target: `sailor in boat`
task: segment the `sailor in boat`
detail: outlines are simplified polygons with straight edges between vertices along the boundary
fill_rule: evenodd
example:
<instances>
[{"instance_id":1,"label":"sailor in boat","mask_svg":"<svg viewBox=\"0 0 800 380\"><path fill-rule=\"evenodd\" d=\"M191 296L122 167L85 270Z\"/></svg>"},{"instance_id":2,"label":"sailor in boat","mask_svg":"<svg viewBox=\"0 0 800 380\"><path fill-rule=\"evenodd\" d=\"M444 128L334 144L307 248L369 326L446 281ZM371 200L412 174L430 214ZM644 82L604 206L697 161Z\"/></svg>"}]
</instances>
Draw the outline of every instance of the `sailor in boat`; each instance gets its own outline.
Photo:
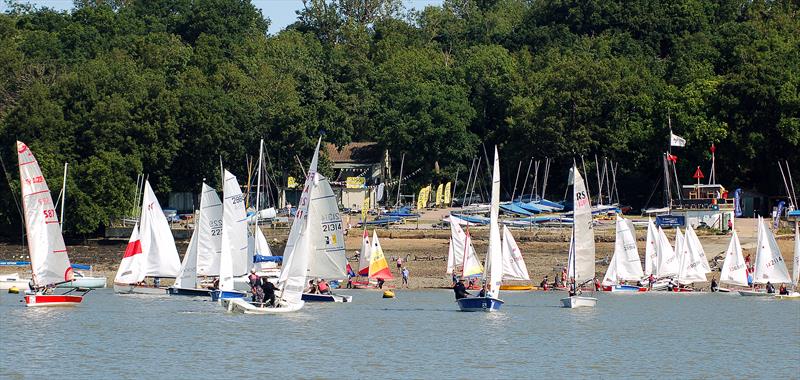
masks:
<instances>
[{"instance_id":1,"label":"sailor in boat","mask_svg":"<svg viewBox=\"0 0 800 380\"><path fill-rule=\"evenodd\" d=\"M464 298L466 298L471 294L469 293L468 293L464 284L464 280L463 279L459 279L455 286L453 288L456 300Z\"/></svg>"},{"instance_id":2,"label":"sailor in boat","mask_svg":"<svg viewBox=\"0 0 800 380\"><path fill-rule=\"evenodd\" d=\"M379 278L377 281L378 288L381 289L382 289L382 287L385 282L386 281L382 278Z\"/></svg>"},{"instance_id":3,"label":"sailor in boat","mask_svg":"<svg viewBox=\"0 0 800 380\"><path fill-rule=\"evenodd\" d=\"M261 277L262 284L261 285L262 290L263 298L262 302L266 305L275 305L276 301L275 292L276 288L274 284L266 279L266 278Z\"/></svg>"},{"instance_id":4,"label":"sailor in boat","mask_svg":"<svg viewBox=\"0 0 800 380\"><path fill-rule=\"evenodd\" d=\"M718 284L716 280L716 278L712 278L711 284L710 287L711 292L717 292L718 290Z\"/></svg>"},{"instance_id":5,"label":"sailor in boat","mask_svg":"<svg viewBox=\"0 0 800 380\"><path fill-rule=\"evenodd\" d=\"M320 279L317 285L318 290L320 295L321 294L331 294L330 286L328 284L324 279Z\"/></svg>"},{"instance_id":6,"label":"sailor in boat","mask_svg":"<svg viewBox=\"0 0 800 380\"><path fill-rule=\"evenodd\" d=\"M304 293L313 294L318 294L319 292L317 286L314 281L313 279L311 280L309 280L308 286L304 291Z\"/></svg>"},{"instance_id":7,"label":"sailor in boat","mask_svg":"<svg viewBox=\"0 0 800 380\"><path fill-rule=\"evenodd\" d=\"M774 286L768 281L766 285L766 292L769 294L774 294L775 292Z\"/></svg>"},{"instance_id":8,"label":"sailor in boat","mask_svg":"<svg viewBox=\"0 0 800 380\"><path fill-rule=\"evenodd\" d=\"M545 275L543 280L539 283L541 284L539 285L542 290L548 290L548 285L549 287L548 281L548 277L549 276Z\"/></svg>"},{"instance_id":9,"label":"sailor in boat","mask_svg":"<svg viewBox=\"0 0 800 380\"><path fill-rule=\"evenodd\" d=\"M779 289L779 294L782 295L789 295L789 292L785 284L781 284L780 288Z\"/></svg>"},{"instance_id":10,"label":"sailor in boat","mask_svg":"<svg viewBox=\"0 0 800 380\"><path fill-rule=\"evenodd\" d=\"M252 298L252 302L263 302L264 296L261 285L262 281L260 277L255 273L255 269L253 268L248 276L249 284L251 286Z\"/></svg>"}]
</instances>

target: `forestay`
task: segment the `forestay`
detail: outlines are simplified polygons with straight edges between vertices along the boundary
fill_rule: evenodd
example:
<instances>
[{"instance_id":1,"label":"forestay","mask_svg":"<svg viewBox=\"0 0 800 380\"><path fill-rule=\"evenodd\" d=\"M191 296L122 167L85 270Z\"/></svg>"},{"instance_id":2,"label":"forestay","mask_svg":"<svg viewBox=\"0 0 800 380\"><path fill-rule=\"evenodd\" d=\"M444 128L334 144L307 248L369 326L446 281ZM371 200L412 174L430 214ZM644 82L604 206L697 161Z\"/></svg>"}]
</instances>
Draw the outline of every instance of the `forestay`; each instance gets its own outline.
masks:
<instances>
[{"instance_id":1,"label":"forestay","mask_svg":"<svg viewBox=\"0 0 800 380\"><path fill-rule=\"evenodd\" d=\"M73 273L50 192L37 160L27 145L17 140L16 145L17 149L25 224L34 284L38 286L44 286L73 280Z\"/></svg>"},{"instance_id":2,"label":"forestay","mask_svg":"<svg viewBox=\"0 0 800 380\"><path fill-rule=\"evenodd\" d=\"M741 286L748 286L747 277L747 267L743 257L742 248L736 231L734 230L732 234L730 242L725 254L724 262L720 274L720 282L724 282L729 284Z\"/></svg>"}]
</instances>

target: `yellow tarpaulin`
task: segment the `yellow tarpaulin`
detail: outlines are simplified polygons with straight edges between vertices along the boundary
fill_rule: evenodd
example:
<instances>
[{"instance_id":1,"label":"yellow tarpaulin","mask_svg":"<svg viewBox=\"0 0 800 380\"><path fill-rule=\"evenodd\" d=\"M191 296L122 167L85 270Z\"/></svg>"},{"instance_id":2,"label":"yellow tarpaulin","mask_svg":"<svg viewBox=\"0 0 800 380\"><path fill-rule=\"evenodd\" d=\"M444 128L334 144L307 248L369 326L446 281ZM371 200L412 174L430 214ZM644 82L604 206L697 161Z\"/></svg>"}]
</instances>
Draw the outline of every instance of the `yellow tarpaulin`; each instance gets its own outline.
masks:
<instances>
[{"instance_id":1,"label":"yellow tarpaulin","mask_svg":"<svg viewBox=\"0 0 800 380\"><path fill-rule=\"evenodd\" d=\"M439 184L437 187L436 193L436 197L435 202L437 207L441 207L443 202L443 184Z\"/></svg>"},{"instance_id":2,"label":"yellow tarpaulin","mask_svg":"<svg viewBox=\"0 0 800 380\"><path fill-rule=\"evenodd\" d=\"M359 189L364 187L365 185L365 181L366 181L365 177L347 177L346 180L346 187L349 189Z\"/></svg>"},{"instance_id":3,"label":"yellow tarpaulin","mask_svg":"<svg viewBox=\"0 0 800 380\"><path fill-rule=\"evenodd\" d=\"M288 188L292 189L297 187L297 183L295 178L291 176L289 176L287 180L287 188Z\"/></svg>"}]
</instances>

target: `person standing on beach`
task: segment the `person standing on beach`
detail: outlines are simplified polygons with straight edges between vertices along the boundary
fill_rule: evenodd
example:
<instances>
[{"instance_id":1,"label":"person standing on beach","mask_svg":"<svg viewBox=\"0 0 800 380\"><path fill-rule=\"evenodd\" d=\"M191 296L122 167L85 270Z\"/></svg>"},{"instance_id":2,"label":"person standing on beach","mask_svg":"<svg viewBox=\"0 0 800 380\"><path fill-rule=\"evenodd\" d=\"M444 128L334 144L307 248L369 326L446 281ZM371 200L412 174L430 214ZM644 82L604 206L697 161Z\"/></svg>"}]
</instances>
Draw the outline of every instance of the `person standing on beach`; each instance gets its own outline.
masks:
<instances>
[{"instance_id":1,"label":"person standing on beach","mask_svg":"<svg viewBox=\"0 0 800 380\"><path fill-rule=\"evenodd\" d=\"M396 265L398 270L401 270L404 262L402 258L398 256L397 260L396 261Z\"/></svg>"},{"instance_id":2,"label":"person standing on beach","mask_svg":"<svg viewBox=\"0 0 800 380\"><path fill-rule=\"evenodd\" d=\"M402 285L404 285L407 289L408 287L408 280L409 272L407 268L408 267L404 267L401 272L402 276Z\"/></svg>"}]
</instances>

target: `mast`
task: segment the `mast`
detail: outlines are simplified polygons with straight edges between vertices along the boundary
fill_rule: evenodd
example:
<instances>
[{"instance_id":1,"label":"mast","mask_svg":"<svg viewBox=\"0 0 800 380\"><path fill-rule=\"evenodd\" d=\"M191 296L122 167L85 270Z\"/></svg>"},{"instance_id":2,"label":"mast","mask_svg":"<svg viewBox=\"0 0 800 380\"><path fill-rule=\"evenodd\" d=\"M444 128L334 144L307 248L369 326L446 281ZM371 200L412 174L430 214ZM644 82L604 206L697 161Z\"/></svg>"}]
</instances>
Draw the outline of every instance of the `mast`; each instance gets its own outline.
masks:
<instances>
[{"instance_id":1,"label":"mast","mask_svg":"<svg viewBox=\"0 0 800 380\"><path fill-rule=\"evenodd\" d=\"M68 163L66 162L65 161L64 168L63 178L62 185L61 209L60 212L60 225L63 232L64 220L64 206L66 198L66 182Z\"/></svg>"},{"instance_id":2,"label":"mast","mask_svg":"<svg viewBox=\"0 0 800 380\"><path fill-rule=\"evenodd\" d=\"M402 156L401 161L401 165L398 179L398 183L397 196L395 207L398 207L400 202L400 196L402 181L403 170L405 153L403 153Z\"/></svg>"},{"instance_id":3,"label":"mast","mask_svg":"<svg viewBox=\"0 0 800 380\"><path fill-rule=\"evenodd\" d=\"M516 194L516 187L518 183L518 177L520 172L521 166L522 161L519 161L518 166L517 172L516 172L514 185L512 193L511 201L513 202Z\"/></svg>"},{"instance_id":4,"label":"mast","mask_svg":"<svg viewBox=\"0 0 800 380\"><path fill-rule=\"evenodd\" d=\"M465 185L465 188L464 197L462 201L462 206L460 207L464 208L466 205L467 196L469 189L473 171L475 163L475 159L473 158L471 162L471 165L470 170L468 175L468 179Z\"/></svg>"},{"instance_id":5,"label":"mast","mask_svg":"<svg viewBox=\"0 0 800 380\"><path fill-rule=\"evenodd\" d=\"M521 200L524 200L524 191L526 187L530 172L531 166L533 162L533 158L531 157L526 173L525 178L521 192Z\"/></svg>"},{"instance_id":6,"label":"mast","mask_svg":"<svg viewBox=\"0 0 800 380\"><path fill-rule=\"evenodd\" d=\"M261 178L261 174L263 155L263 139L260 139L259 148L259 153L257 174L256 193L255 212L254 237L254 243L256 240L256 234L259 228L260 206L260 198ZM258 252L255 253L258 254Z\"/></svg>"}]
</instances>

